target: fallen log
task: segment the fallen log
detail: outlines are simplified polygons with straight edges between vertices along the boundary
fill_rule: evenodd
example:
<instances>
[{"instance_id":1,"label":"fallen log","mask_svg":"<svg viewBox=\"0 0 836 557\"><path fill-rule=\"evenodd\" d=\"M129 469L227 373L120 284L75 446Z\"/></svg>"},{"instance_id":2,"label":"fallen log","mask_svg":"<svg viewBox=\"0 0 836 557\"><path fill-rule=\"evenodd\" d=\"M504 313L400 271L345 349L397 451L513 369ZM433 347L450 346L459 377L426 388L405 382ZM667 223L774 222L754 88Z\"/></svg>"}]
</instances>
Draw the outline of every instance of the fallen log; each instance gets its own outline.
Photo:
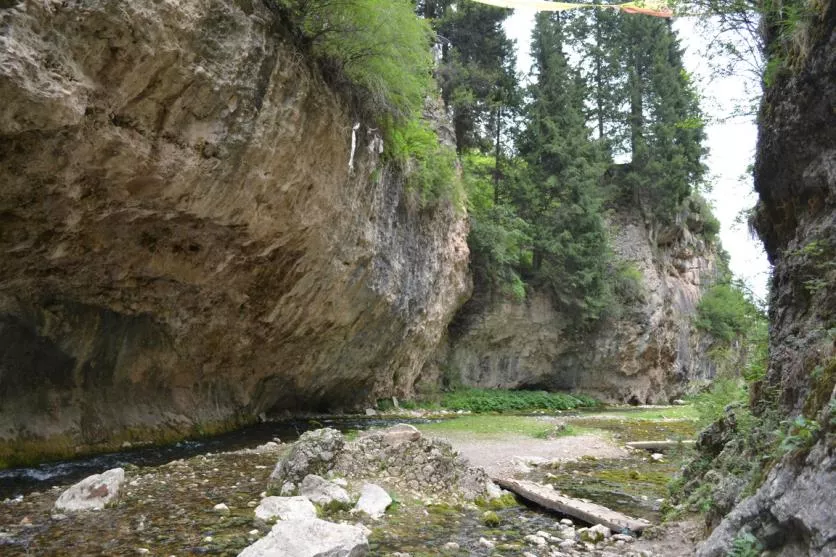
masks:
<instances>
[{"instance_id":1,"label":"fallen log","mask_svg":"<svg viewBox=\"0 0 836 557\"><path fill-rule=\"evenodd\" d=\"M629 442L625 444L628 448L652 451L663 451L677 448L681 446L693 446L696 442L693 440L659 440L655 441L645 441Z\"/></svg>"},{"instance_id":2,"label":"fallen log","mask_svg":"<svg viewBox=\"0 0 836 557\"><path fill-rule=\"evenodd\" d=\"M564 496L551 486L523 480L500 478L494 480L499 486L543 507L572 517L591 524L601 524L616 532L628 531L638 533L651 525L648 521L631 517L597 504Z\"/></svg>"}]
</instances>

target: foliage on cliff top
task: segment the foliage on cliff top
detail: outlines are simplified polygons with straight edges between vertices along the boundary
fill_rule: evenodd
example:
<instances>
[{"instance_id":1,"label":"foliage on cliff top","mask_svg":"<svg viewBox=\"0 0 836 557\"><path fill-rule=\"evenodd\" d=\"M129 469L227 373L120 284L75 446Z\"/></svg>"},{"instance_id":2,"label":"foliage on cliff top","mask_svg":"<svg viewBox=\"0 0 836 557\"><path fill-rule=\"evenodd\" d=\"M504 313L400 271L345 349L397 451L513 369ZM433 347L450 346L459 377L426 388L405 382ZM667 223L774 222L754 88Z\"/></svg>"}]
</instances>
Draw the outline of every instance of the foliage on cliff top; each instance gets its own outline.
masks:
<instances>
[{"instance_id":1,"label":"foliage on cliff top","mask_svg":"<svg viewBox=\"0 0 836 557\"><path fill-rule=\"evenodd\" d=\"M432 64L430 51L433 35L428 23L415 16L411 0L278 0L284 13L300 36L300 40L334 73L348 78L364 109L376 116L390 116L396 121L408 120L418 115L429 87Z\"/></svg>"}]
</instances>

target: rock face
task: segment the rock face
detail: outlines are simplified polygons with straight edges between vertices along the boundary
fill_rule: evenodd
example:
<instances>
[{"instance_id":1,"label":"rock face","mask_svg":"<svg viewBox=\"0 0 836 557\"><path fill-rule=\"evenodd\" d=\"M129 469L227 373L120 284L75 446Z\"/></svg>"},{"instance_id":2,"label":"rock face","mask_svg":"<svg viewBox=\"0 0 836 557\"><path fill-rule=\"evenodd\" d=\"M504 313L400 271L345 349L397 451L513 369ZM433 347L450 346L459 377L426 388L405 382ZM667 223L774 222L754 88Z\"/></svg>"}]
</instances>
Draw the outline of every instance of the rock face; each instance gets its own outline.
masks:
<instances>
[{"instance_id":1,"label":"rock face","mask_svg":"<svg viewBox=\"0 0 836 557\"><path fill-rule=\"evenodd\" d=\"M755 494L741 502L717 527L698 553L703 557L725 556L740 531L751 532L773 556L827 556L836 554L836 518L833 513L833 503L836 499L836 461L833 454L836 441L836 359L832 329L836 312L836 176L836 38L836 2L818 4L809 17L810 24L793 37L794 44L805 44L804 50L778 61L790 67L778 73L773 85L766 91L761 109L759 141L754 180L760 199L756 214L756 224L774 268L770 305L770 359L767 377L755 392L755 406L775 406L783 416L800 416L818 426L813 445L799 455L795 450L777 462ZM781 39L779 29L768 29L767 42L778 49Z\"/></svg>"},{"instance_id":2,"label":"rock face","mask_svg":"<svg viewBox=\"0 0 836 557\"><path fill-rule=\"evenodd\" d=\"M305 460L311 466L310 470L325 476L340 476L354 481L362 479L371 480L401 492L408 489L415 493L447 496L471 501L480 497L491 498L497 489L483 469L472 467L444 440L425 438L415 429L403 424L388 429L370 431L355 441L339 443L340 449L327 459L313 458ZM298 451L310 454L312 443L303 435L292 450L278 462L270 480L270 490L291 493L297 486L288 479L287 470L294 470L292 477L306 476L306 472L299 464L300 460L293 455ZM305 490L305 483L319 484L325 480L307 475L302 482L303 495L311 496ZM328 436L338 436L342 442L341 433L329 429ZM314 438L321 438L324 434L319 431L311 432ZM288 462L296 463L289 467Z\"/></svg>"},{"instance_id":3,"label":"rock face","mask_svg":"<svg viewBox=\"0 0 836 557\"><path fill-rule=\"evenodd\" d=\"M310 474L324 474L332 468L337 454L343 449L345 442L343 436L338 430L331 428L322 429L305 432L293 446L287 456L279 462L270 477L271 484L278 487L284 492L291 493L295 491L306 476Z\"/></svg>"},{"instance_id":4,"label":"rock face","mask_svg":"<svg viewBox=\"0 0 836 557\"><path fill-rule=\"evenodd\" d=\"M379 160L377 133L361 125L353 173L348 168L354 122L347 107L289 41L269 2L198 0L176 2L95 0L83 2L4 2L0 14L0 251L0 462L154 437L158 440L234 426L269 410L319 410L355 407L381 396L406 395L456 309L468 295L466 220L450 206L422 209L418 200L405 193L401 177Z\"/></svg>"},{"instance_id":5,"label":"rock face","mask_svg":"<svg viewBox=\"0 0 836 557\"><path fill-rule=\"evenodd\" d=\"M617 258L641 274L641 291L626 315L603 323L593 333L572 334L573 317L559 311L546 293L533 291L524 302L490 296L477 285L473 298L462 309L449 328L449 347L441 359L455 380L469 386L492 388L544 388L552 390L577 390L611 401L638 403L667 402L682 392L689 382L713 377L713 368L703 354L705 342L692 325L692 317L703 291L717 273L715 252L700 236L702 223L684 215L679 225L669 227L651 235L638 212L623 208L612 217L613 245Z\"/></svg>"},{"instance_id":6,"label":"rock face","mask_svg":"<svg viewBox=\"0 0 836 557\"><path fill-rule=\"evenodd\" d=\"M243 550L238 557L361 557L367 554L369 549L368 541L361 527L342 524L337 524L317 519L281 521L274 526L269 534Z\"/></svg>"},{"instance_id":7,"label":"rock face","mask_svg":"<svg viewBox=\"0 0 836 557\"><path fill-rule=\"evenodd\" d=\"M55 509L64 512L70 512L96 510L102 510L109 504L117 500L120 494L121 489L125 482L125 474L123 468L114 468L103 473L90 476L75 484L62 493L55 504Z\"/></svg>"}]
</instances>

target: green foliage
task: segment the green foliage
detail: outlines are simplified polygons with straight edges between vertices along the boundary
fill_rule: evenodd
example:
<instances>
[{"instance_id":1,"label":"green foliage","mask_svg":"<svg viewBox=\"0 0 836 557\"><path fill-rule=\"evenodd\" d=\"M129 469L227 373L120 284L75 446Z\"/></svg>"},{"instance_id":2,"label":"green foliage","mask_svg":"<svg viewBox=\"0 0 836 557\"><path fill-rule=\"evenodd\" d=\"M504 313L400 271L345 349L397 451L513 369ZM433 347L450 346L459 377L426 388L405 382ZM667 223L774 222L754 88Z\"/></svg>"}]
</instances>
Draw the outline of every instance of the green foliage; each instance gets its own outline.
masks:
<instances>
[{"instance_id":1,"label":"green foliage","mask_svg":"<svg viewBox=\"0 0 836 557\"><path fill-rule=\"evenodd\" d=\"M432 62L430 51L433 35L427 22L415 16L411 0L280 0L284 14L300 35L302 40L322 61L328 71L346 77L365 108L378 117L387 115L396 120L405 121L418 115L429 87Z\"/></svg>"},{"instance_id":2,"label":"green foliage","mask_svg":"<svg viewBox=\"0 0 836 557\"><path fill-rule=\"evenodd\" d=\"M508 127L520 101L515 72L515 44L506 36L502 26L511 11L470 2L456 4L456 9L447 9L446 5L436 11L434 25L444 40L442 60L437 72L445 103L451 110L458 149L462 152L475 148L485 152L492 150L499 154L498 136L503 126Z\"/></svg>"},{"instance_id":3,"label":"green foliage","mask_svg":"<svg viewBox=\"0 0 836 557\"><path fill-rule=\"evenodd\" d=\"M805 454L812 446L818 438L821 427L819 423L814 420L808 419L803 416L797 416L793 419L782 422L783 428L775 432L779 440L777 448L777 453L779 457L787 454L800 455Z\"/></svg>"},{"instance_id":4,"label":"green foliage","mask_svg":"<svg viewBox=\"0 0 836 557\"><path fill-rule=\"evenodd\" d=\"M699 423L704 427L722 418L725 414L726 408L730 406L737 406L740 414L746 412L745 406L748 402L748 388L737 378L721 377L714 380L708 389L694 396L692 401L699 417Z\"/></svg>"},{"instance_id":5,"label":"green foliage","mask_svg":"<svg viewBox=\"0 0 836 557\"><path fill-rule=\"evenodd\" d=\"M456 172L456 155L453 149L441 145L436 134L425 121L412 119L401 125L392 126L391 131L387 134L388 156L400 165L405 177L407 189L420 193L422 202L430 204L446 198L452 201L456 207L463 208L465 196L460 179Z\"/></svg>"},{"instance_id":6,"label":"green foliage","mask_svg":"<svg viewBox=\"0 0 836 557\"><path fill-rule=\"evenodd\" d=\"M752 324L763 317L759 310L747 297L742 289L734 284L717 284L705 293L698 304L696 324L698 328L711 334L714 338L727 343L740 336L750 329Z\"/></svg>"},{"instance_id":7,"label":"green foliage","mask_svg":"<svg viewBox=\"0 0 836 557\"><path fill-rule=\"evenodd\" d=\"M441 406L452 410L465 410L478 413L485 412L513 412L539 410L567 410L580 407L592 407L598 404L596 400L584 395L578 394L551 393L543 391L513 391L494 389L468 389L443 394L441 401Z\"/></svg>"},{"instance_id":8,"label":"green foliage","mask_svg":"<svg viewBox=\"0 0 836 557\"><path fill-rule=\"evenodd\" d=\"M494 528L499 526L501 522L498 514L494 511L485 511L482 516L482 521L484 525L489 527Z\"/></svg>"},{"instance_id":9,"label":"green foliage","mask_svg":"<svg viewBox=\"0 0 836 557\"><path fill-rule=\"evenodd\" d=\"M613 284L615 295L621 300L624 305L631 305L637 303L644 302L646 295L644 277L640 269L630 262L623 262L616 265L616 271Z\"/></svg>"},{"instance_id":10,"label":"green foliage","mask_svg":"<svg viewBox=\"0 0 836 557\"><path fill-rule=\"evenodd\" d=\"M757 538L752 534L748 532L740 532L733 541L731 549L728 555L730 557L759 557L764 548Z\"/></svg>"}]
</instances>

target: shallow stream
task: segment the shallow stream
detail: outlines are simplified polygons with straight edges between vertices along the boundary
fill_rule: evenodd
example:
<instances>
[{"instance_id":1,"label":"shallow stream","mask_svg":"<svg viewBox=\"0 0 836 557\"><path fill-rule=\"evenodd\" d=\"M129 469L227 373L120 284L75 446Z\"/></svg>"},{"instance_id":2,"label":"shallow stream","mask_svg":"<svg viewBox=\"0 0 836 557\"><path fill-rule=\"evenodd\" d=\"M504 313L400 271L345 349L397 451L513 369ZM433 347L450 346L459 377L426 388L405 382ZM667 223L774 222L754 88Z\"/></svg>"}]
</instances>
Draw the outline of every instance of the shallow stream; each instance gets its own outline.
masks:
<instances>
[{"instance_id":1,"label":"shallow stream","mask_svg":"<svg viewBox=\"0 0 836 557\"><path fill-rule=\"evenodd\" d=\"M46 464L37 468L0 471L0 488L7 499L0 502L0 554L5 556L42 555L66 556L89 555L233 555L269 531L270 525L254 518L253 509L264 493L268 477L286 446L268 452L250 450L276 437L289 442L306 430L330 425L344 431L410 421L402 419L368 419L360 417L264 423L235 433L166 447L136 449L74 461ZM556 532L558 516L521 504L497 511L501 524L489 528L481 522L484 509L472 505L454 507L393 493L397 503L382 521L363 520L372 531L370 538L373 556L405 551L416 557L431 555L521 555L532 550L523 538L538 531ZM622 460L584 460L536 469L531 478L549 482L570 495L590 499L635 516L658 520L659 499L664 498L667 479L678 469L682 454L669 455L662 463L651 462L648 456L640 452ZM51 507L62 490L82 477L116 466L125 466L129 482L119 505L101 512L66 517L55 514ZM579 427L598 430L620 442L653 438L693 436L697 427L691 422L676 421L658 422L629 420L619 417L577 415L567 419ZM212 510L217 503L227 504L231 513L225 517ZM483 537L492 540L497 548L492 551L478 541ZM334 517L357 522L358 516L347 515Z\"/></svg>"}]
</instances>

